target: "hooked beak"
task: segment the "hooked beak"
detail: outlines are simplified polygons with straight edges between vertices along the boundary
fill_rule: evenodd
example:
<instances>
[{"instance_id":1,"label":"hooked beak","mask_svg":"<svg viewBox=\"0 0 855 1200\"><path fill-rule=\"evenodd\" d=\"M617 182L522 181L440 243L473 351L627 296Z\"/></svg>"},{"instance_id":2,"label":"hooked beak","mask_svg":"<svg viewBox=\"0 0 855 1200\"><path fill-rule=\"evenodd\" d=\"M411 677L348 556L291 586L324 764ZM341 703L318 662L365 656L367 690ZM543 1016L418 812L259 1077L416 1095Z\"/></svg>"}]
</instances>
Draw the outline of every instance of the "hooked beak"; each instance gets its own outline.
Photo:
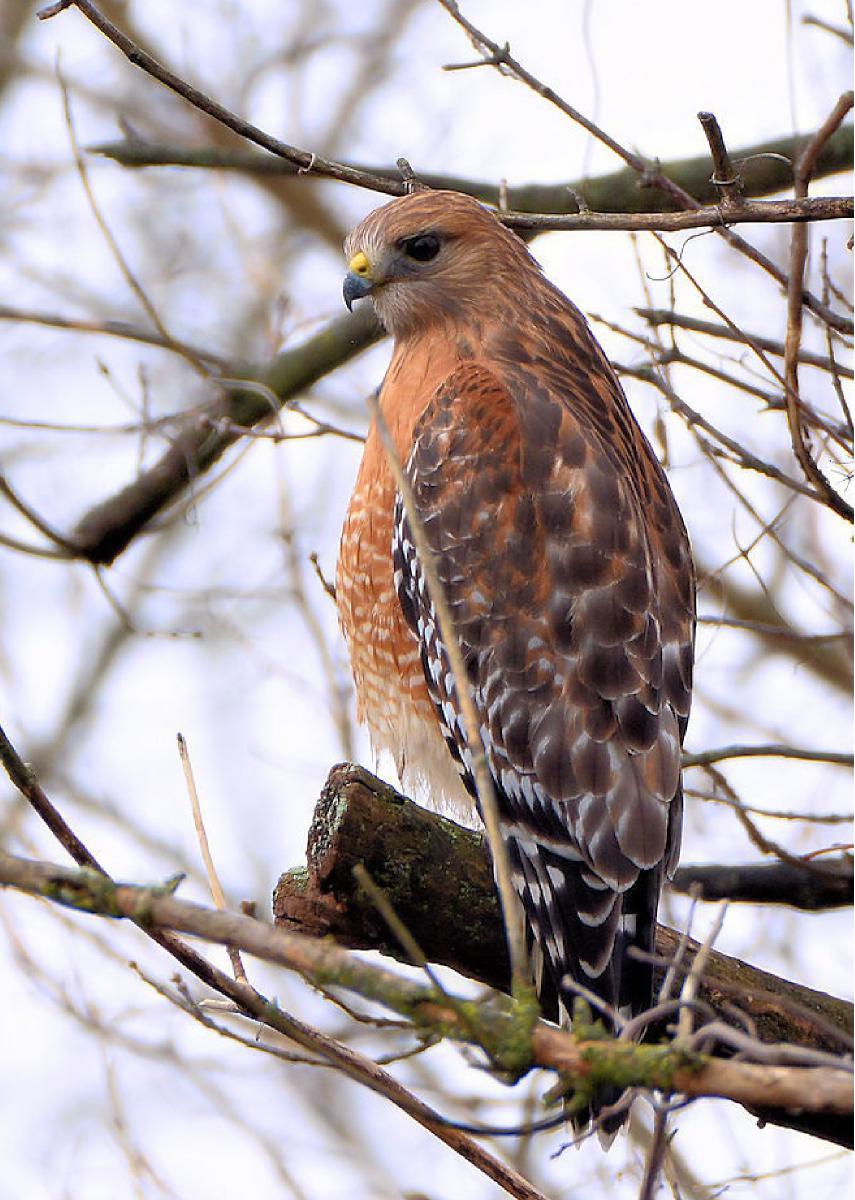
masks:
<instances>
[{"instance_id":1,"label":"hooked beak","mask_svg":"<svg viewBox=\"0 0 855 1200\"><path fill-rule=\"evenodd\" d=\"M348 271L343 286L343 297L348 310L352 311L353 302L370 294L375 284L372 275L370 262L365 254L361 251L353 256L348 265Z\"/></svg>"}]
</instances>

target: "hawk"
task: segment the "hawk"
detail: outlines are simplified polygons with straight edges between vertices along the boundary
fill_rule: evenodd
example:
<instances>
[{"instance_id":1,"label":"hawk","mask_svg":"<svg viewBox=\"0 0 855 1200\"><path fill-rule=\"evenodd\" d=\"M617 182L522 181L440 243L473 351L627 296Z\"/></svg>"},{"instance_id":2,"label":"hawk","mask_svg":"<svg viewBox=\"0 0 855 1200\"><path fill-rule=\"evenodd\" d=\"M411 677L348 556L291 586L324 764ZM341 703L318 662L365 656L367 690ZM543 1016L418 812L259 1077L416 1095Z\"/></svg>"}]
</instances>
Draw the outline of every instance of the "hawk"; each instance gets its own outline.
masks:
<instances>
[{"instance_id":1,"label":"hawk","mask_svg":"<svg viewBox=\"0 0 855 1200\"><path fill-rule=\"evenodd\" d=\"M665 474L632 414L618 378L580 312L545 276L521 240L476 200L450 191L418 191L371 212L346 240L345 303L368 295L395 344L378 405L394 441L450 610L475 704L515 886L524 910L542 1010L549 1019L566 1021L574 994L564 981L577 981L622 1014L638 1014L652 1004L652 968L627 953L631 946L652 951L659 891L678 861L682 812L681 746L689 713L694 639L694 576L688 537ZM342 534L337 576L337 604L351 659L360 719L366 722L375 751L390 751L402 780L441 804L477 803L457 689L408 520L375 420L369 432Z\"/></svg>"}]
</instances>

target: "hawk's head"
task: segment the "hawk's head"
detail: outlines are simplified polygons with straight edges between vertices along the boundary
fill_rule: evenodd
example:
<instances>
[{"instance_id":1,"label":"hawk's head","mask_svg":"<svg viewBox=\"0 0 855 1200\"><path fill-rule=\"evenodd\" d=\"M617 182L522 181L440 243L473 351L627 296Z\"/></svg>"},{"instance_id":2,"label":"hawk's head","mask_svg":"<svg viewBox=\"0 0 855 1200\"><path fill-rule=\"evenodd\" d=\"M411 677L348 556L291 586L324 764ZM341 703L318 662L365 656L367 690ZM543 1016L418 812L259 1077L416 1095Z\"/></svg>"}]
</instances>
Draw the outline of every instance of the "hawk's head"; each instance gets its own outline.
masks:
<instances>
[{"instance_id":1,"label":"hawk's head","mask_svg":"<svg viewBox=\"0 0 855 1200\"><path fill-rule=\"evenodd\" d=\"M402 197L370 213L346 240L344 249L349 266L342 293L349 309L355 300L370 294L379 318L394 336L407 336L439 320L461 321L472 315L477 296L477 312L483 315L493 287L501 289L503 300L512 285L525 287L526 272L536 266L521 241L476 200L457 192L424 190Z\"/></svg>"}]
</instances>

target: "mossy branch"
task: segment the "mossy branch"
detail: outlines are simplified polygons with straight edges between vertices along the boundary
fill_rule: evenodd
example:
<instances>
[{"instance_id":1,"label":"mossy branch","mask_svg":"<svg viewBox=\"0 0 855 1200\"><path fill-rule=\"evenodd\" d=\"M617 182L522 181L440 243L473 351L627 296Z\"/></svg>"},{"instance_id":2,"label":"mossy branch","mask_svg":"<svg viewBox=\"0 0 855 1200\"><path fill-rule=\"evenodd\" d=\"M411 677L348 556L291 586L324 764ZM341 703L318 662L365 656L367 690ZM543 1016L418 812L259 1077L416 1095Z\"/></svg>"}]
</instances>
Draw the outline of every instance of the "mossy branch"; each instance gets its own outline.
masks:
<instances>
[{"instance_id":1,"label":"mossy branch","mask_svg":"<svg viewBox=\"0 0 855 1200\"><path fill-rule=\"evenodd\" d=\"M412 1022L414 1029L481 1046L501 1073L515 1079L534 1066L558 1072L564 1092L585 1097L595 1087L605 1085L646 1087L690 1097L721 1096L752 1107L775 1105L786 1111L843 1116L853 1112L849 1065L782 1066L721 1059L680 1044L640 1045L592 1035L587 1023L578 1037L550 1026L538 1018L529 1000L513 1001L498 995L476 1002L456 998L453 1004L432 986L408 980L382 966L362 961L331 942L280 930L255 918L207 908L175 898L175 880L154 888L114 882L89 869L70 869L0 853L0 886L12 887L90 914L129 919L149 927L188 934L231 947L295 971L319 987L339 987L380 1004Z\"/></svg>"}]
</instances>

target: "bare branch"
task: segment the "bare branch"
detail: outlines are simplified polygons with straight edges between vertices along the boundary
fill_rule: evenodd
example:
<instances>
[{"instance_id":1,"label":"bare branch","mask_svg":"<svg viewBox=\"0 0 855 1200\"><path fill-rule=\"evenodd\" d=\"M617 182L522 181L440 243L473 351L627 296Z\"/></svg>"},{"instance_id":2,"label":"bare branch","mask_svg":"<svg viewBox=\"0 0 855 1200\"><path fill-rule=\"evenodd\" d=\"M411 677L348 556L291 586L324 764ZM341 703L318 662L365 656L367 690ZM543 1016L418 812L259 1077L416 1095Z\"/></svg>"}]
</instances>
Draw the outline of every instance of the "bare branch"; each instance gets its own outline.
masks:
<instances>
[{"instance_id":1,"label":"bare branch","mask_svg":"<svg viewBox=\"0 0 855 1200\"><path fill-rule=\"evenodd\" d=\"M818 197L812 199L769 201L743 201L737 209L721 206L697 207L684 212L622 213L607 213L591 212L563 215L540 213L497 212L497 216L505 224L518 231L628 231L673 232L703 228L724 229L733 224L782 223L806 223L822 220L850 219L854 213L852 197Z\"/></svg>"},{"instance_id":2,"label":"bare branch","mask_svg":"<svg viewBox=\"0 0 855 1200\"><path fill-rule=\"evenodd\" d=\"M478 1042L504 1048L508 1064L515 1060L523 1071L534 1065L560 1071L573 1089L589 1089L604 1085L637 1084L691 1097L716 1096L731 1099L752 1109L759 1107L844 1116L852 1113L851 1062L838 1057L832 1066L775 1066L775 1047L758 1045L762 1063L715 1058L684 1047L648 1046L607 1038L591 1040L584 1026L575 1036L536 1020L527 1039L514 1016L484 1003L467 1015L478 1022ZM408 1016L420 1026L442 1029L448 1037L464 1042L473 1040L469 1027L433 988L406 979L373 963L364 962L327 941L319 941L277 929L251 917L222 912L180 900L158 888L113 883L102 876L0 854L0 883L91 913L145 921L154 931L176 931L243 950L264 960L282 965L318 983L342 987ZM752 1039L742 1038L740 1044L743 1060Z\"/></svg>"},{"instance_id":3,"label":"bare branch","mask_svg":"<svg viewBox=\"0 0 855 1200\"><path fill-rule=\"evenodd\" d=\"M684 753L682 761L684 767L701 766L730 759L754 757L774 757L819 762L852 767L855 760L852 754L844 752L814 750L780 743L754 746L742 745L732 745L695 753Z\"/></svg>"},{"instance_id":4,"label":"bare branch","mask_svg":"<svg viewBox=\"0 0 855 1200\"><path fill-rule=\"evenodd\" d=\"M743 203L744 185L730 158L719 123L713 112L698 112L698 117L708 141L714 169L711 181L719 190L724 208L731 209Z\"/></svg>"},{"instance_id":5,"label":"bare branch","mask_svg":"<svg viewBox=\"0 0 855 1200\"><path fill-rule=\"evenodd\" d=\"M0 304L0 320L29 323L81 333L110 336L159 348L204 362L224 373L234 372L234 364L210 351L182 340L163 336L160 332L149 331L120 320L97 320L64 316L60 314L15 308L11 306Z\"/></svg>"},{"instance_id":6,"label":"bare branch","mask_svg":"<svg viewBox=\"0 0 855 1200\"><path fill-rule=\"evenodd\" d=\"M546 183L510 184L505 188L498 182L472 179L465 176L419 171L419 179L430 188L459 191L476 197L502 211L555 214L590 211L601 214L680 210L670 195L646 180L641 187L637 171L627 169L555 184ZM186 147L135 138L89 146L88 150L132 168L155 166L180 166L212 170L232 170L258 176L298 176L299 169L292 162L272 155L238 147ZM782 192L792 183L791 164L798 152L799 140L786 136L740 148L735 154L747 198ZM660 167L662 173L702 204L713 205L718 201L718 190L710 180L708 155L665 161ZM852 157L852 126L842 126L824 146L816 163L814 179L850 170ZM400 172L395 166L346 163L367 174L400 181Z\"/></svg>"},{"instance_id":7,"label":"bare branch","mask_svg":"<svg viewBox=\"0 0 855 1200\"><path fill-rule=\"evenodd\" d=\"M784 905L807 911L817 911L853 905L853 865L851 857L839 856L833 860L824 862L822 875L782 862L739 865L688 865L679 867L670 884L676 891L690 894L697 888L701 899L712 901L724 899L743 902Z\"/></svg>"},{"instance_id":8,"label":"bare branch","mask_svg":"<svg viewBox=\"0 0 855 1200\"><path fill-rule=\"evenodd\" d=\"M456 0L438 0L454 21L463 28L478 51L482 54L484 63L513 76L558 109L613 152L638 174L643 186L655 186L668 194L678 208L689 210L701 207L696 199L664 174L656 163L652 163L618 142L529 71L511 55L509 46L496 43L462 15ZM788 286L787 277L770 259L721 223L710 226L741 253L757 264L783 286ZM832 311L810 292L802 291L802 303L823 320L842 331L852 333L853 322Z\"/></svg>"},{"instance_id":9,"label":"bare branch","mask_svg":"<svg viewBox=\"0 0 855 1200\"><path fill-rule=\"evenodd\" d=\"M803 285L808 243L807 228L794 223L791 239L790 267L787 295L787 329L785 347L785 368L787 415L793 450L805 476L833 511L851 522L855 517L852 506L834 489L815 461L807 441L807 435L799 409L798 354L801 340L803 297ZM806 197L815 159L822 145L839 126L853 105L853 94L850 90L841 97L827 119L808 144L798 161L794 173L796 199Z\"/></svg>"},{"instance_id":10,"label":"bare branch","mask_svg":"<svg viewBox=\"0 0 855 1200\"><path fill-rule=\"evenodd\" d=\"M401 179L391 180L328 160L314 153L289 145L241 118L161 64L122 32L89 0L62 0L38 12L39 19L48 19L69 8L75 8L127 57L129 61L195 107L249 141L278 156L286 159L302 172L340 180L356 186L396 196L405 194L405 187Z\"/></svg>"},{"instance_id":11,"label":"bare branch","mask_svg":"<svg viewBox=\"0 0 855 1200\"><path fill-rule=\"evenodd\" d=\"M786 355L784 342L753 333L748 334L725 325L709 322L683 314L659 309L639 308L633 310L653 326L666 325L701 333L715 338L724 339L751 346L755 345L768 352L782 358ZM841 375L852 378L854 374L852 368L843 368L836 365L831 358L813 353L800 347L798 361L807 365L815 366L827 371L832 371L836 368Z\"/></svg>"}]
</instances>

